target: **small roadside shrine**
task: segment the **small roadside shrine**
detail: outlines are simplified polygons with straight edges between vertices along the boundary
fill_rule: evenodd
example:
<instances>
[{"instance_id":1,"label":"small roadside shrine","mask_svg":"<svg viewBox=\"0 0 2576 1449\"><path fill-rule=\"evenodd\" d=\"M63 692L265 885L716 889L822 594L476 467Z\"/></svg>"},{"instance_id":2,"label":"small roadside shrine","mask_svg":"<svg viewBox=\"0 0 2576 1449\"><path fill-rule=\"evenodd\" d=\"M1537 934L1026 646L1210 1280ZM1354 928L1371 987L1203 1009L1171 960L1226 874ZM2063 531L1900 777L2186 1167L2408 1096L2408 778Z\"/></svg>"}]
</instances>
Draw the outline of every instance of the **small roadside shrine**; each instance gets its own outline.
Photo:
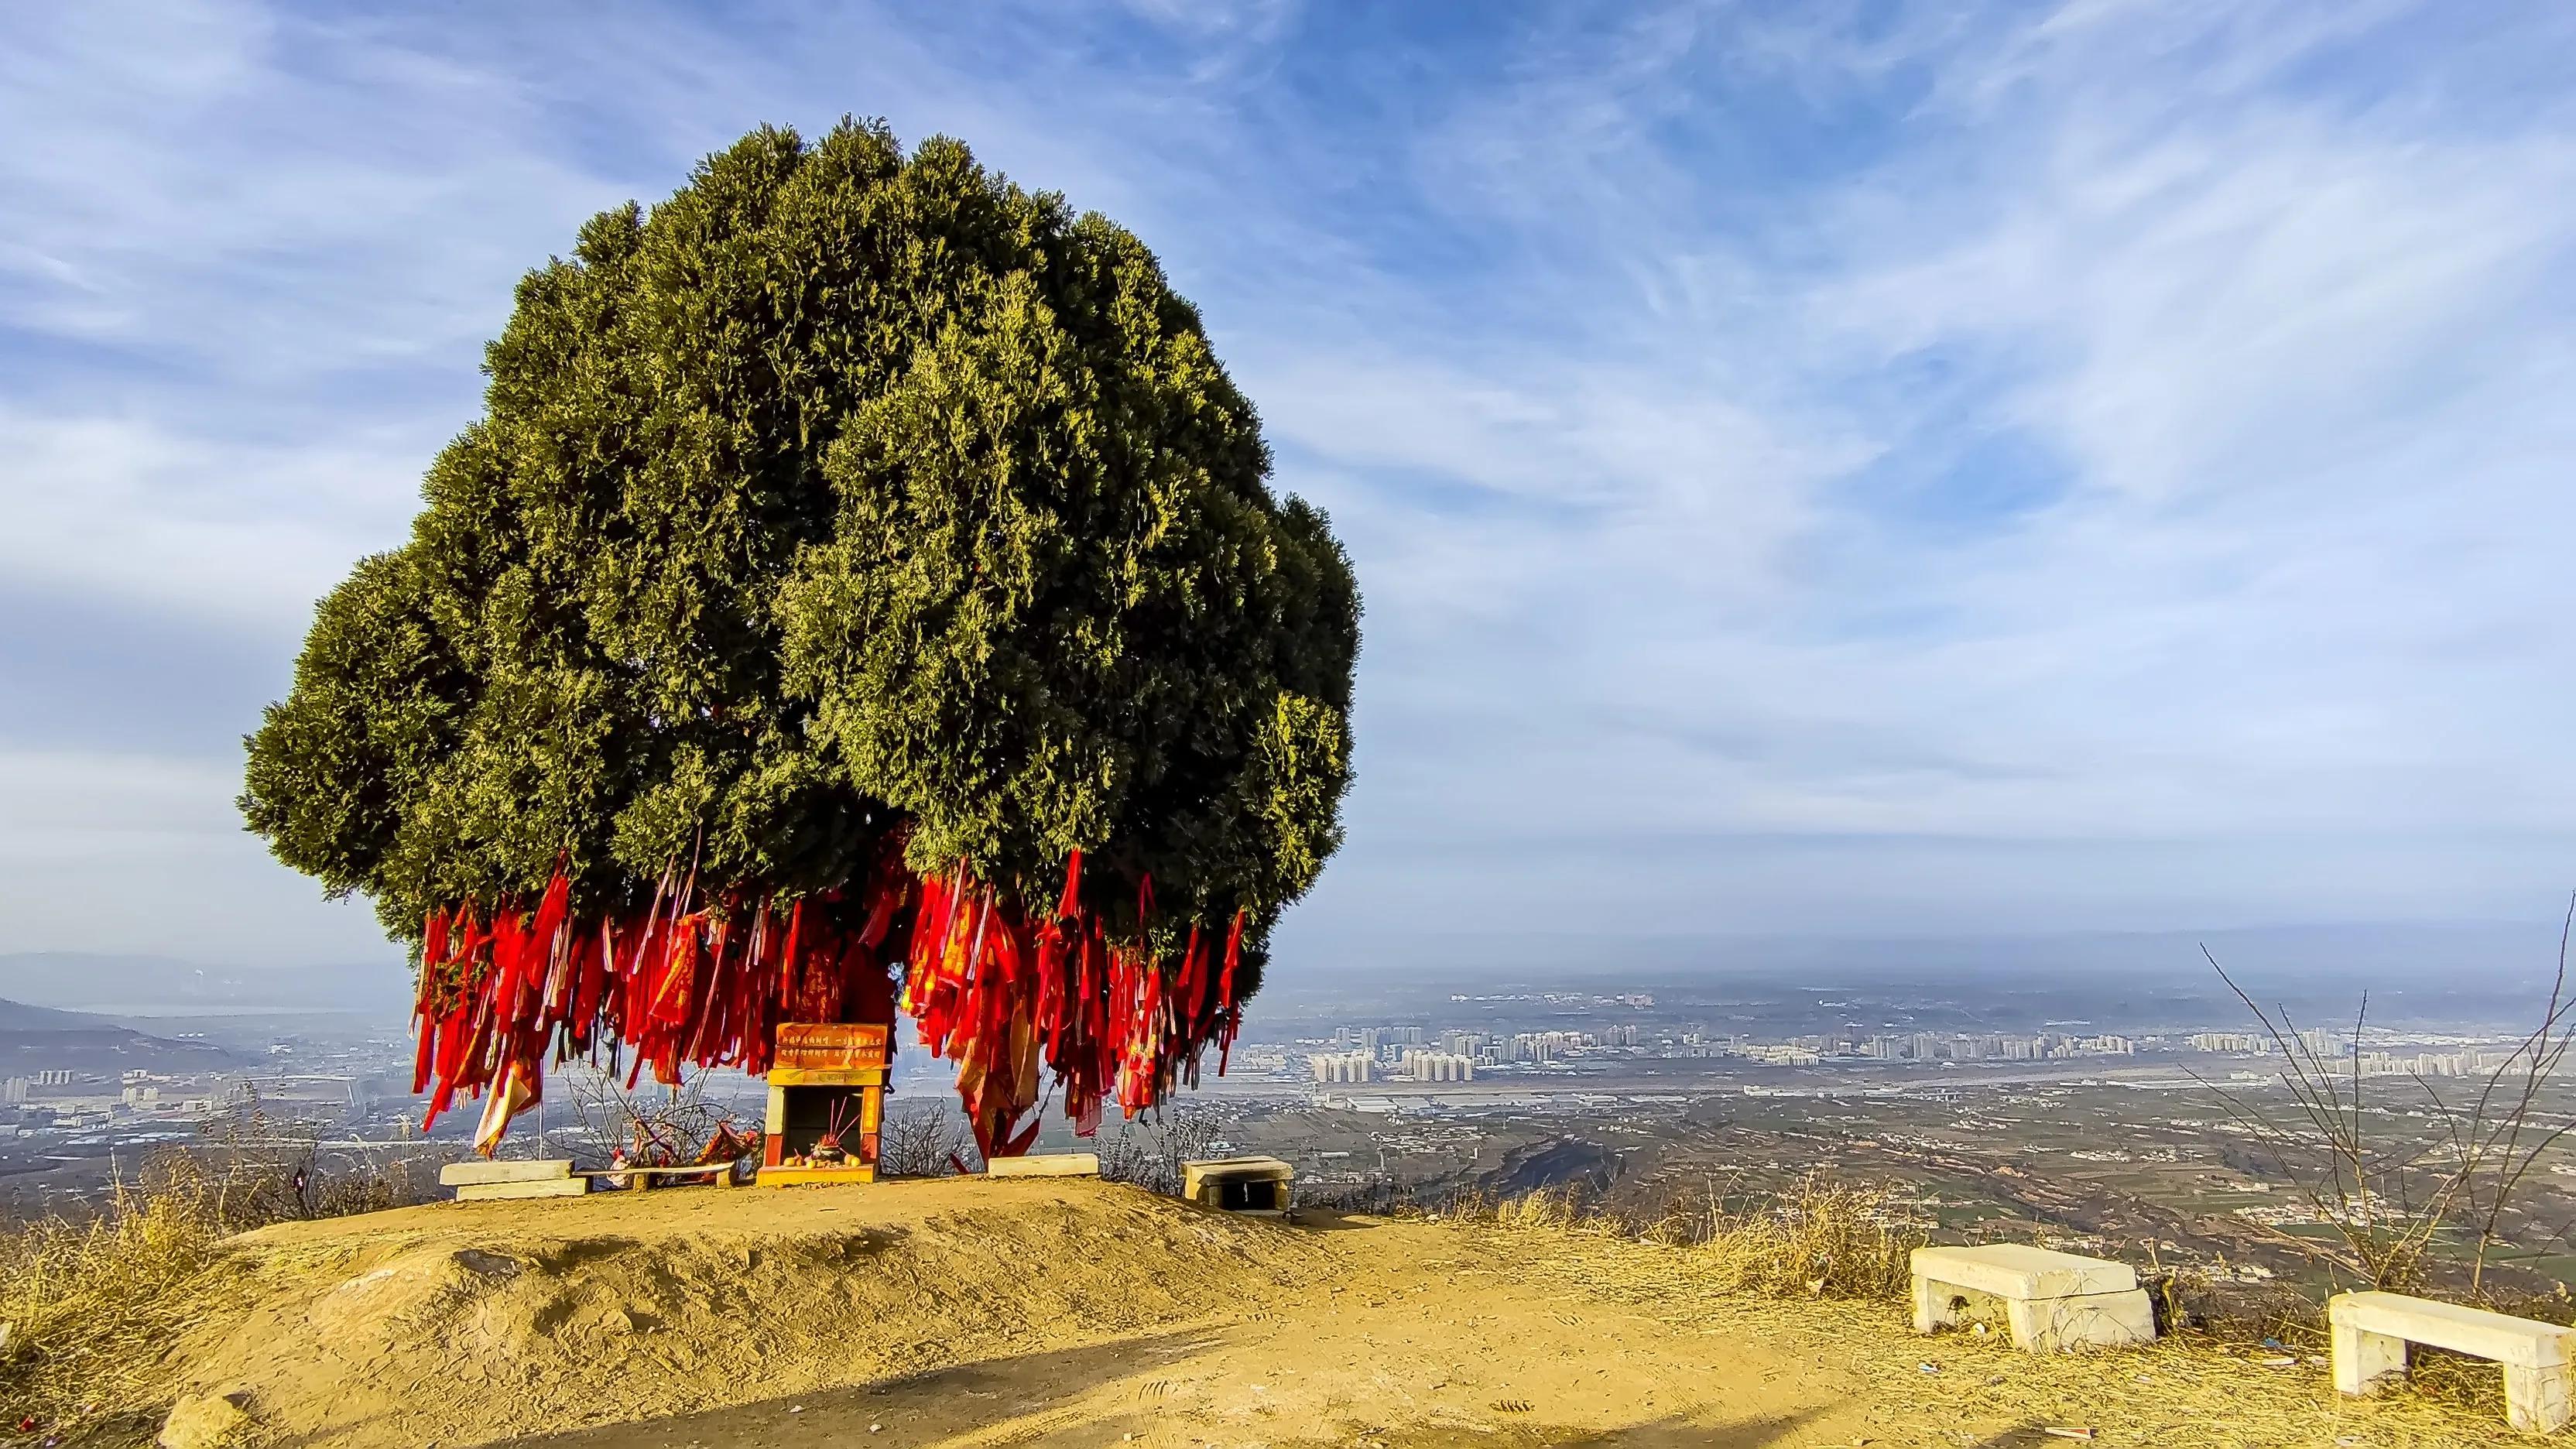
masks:
<instances>
[{"instance_id":1,"label":"small roadside shrine","mask_svg":"<svg viewBox=\"0 0 2576 1449\"><path fill-rule=\"evenodd\" d=\"M873 1181L876 1176L889 1061L887 1028L883 1025L784 1023L777 1028L777 1046L770 1071L762 1163L756 1180L766 1187L806 1182Z\"/></svg>"}]
</instances>

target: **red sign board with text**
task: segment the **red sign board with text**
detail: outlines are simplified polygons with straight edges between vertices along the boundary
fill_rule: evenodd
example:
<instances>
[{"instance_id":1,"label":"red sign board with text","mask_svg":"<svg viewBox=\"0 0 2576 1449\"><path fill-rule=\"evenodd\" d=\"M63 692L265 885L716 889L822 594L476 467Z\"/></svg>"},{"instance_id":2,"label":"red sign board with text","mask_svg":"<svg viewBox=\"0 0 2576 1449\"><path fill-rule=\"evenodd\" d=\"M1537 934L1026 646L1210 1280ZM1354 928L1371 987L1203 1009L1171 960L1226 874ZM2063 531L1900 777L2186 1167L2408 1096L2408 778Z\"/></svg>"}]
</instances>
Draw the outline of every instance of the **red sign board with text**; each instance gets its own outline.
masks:
<instances>
[{"instance_id":1,"label":"red sign board with text","mask_svg":"<svg viewBox=\"0 0 2576 1449\"><path fill-rule=\"evenodd\" d=\"M878 1023L825 1024L811 1023L783 1023L777 1027L772 1067L824 1071L876 1068L887 1065L889 1027Z\"/></svg>"}]
</instances>

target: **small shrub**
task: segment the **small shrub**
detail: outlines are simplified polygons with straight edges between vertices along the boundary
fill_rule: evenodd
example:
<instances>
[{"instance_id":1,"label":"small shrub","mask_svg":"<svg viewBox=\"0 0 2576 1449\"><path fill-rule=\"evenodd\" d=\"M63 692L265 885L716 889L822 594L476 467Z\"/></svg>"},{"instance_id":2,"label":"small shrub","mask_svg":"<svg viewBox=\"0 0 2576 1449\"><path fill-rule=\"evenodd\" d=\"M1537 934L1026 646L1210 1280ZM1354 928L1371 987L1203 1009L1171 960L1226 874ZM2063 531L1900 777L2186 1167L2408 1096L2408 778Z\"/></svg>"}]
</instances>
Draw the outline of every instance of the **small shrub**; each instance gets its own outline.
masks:
<instances>
[{"instance_id":1,"label":"small shrub","mask_svg":"<svg viewBox=\"0 0 2576 1449\"><path fill-rule=\"evenodd\" d=\"M886 1177L937 1177L953 1175L979 1160L968 1120L952 1105L932 1104L888 1109L880 1124L878 1170Z\"/></svg>"},{"instance_id":2,"label":"small shrub","mask_svg":"<svg viewBox=\"0 0 2576 1449\"><path fill-rule=\"evenodd\" d=\"M1182 1163L1209 1156L1219 1128L1212 1118L1181 1108L1166 1106L1145 1117L1121 1122L1099 1137L1097 1147L1103 1179L1134 1185L1159 1194L1177 1195L1183 1187Z\"/></svg>"},{"instance_id":3,"label":"small shrub","mask_svg":"<svg viewBox=\"0 0 2576 1449\"><path fill-rule=\"evenodd\" d=\"M1798 1188L1755 1210L1729 1213L1719 1202L1710 1203L1706 1235L1693 1250L1703 1269L1720 1286L1762 1295L1884 1299L1904 1297L1910 1288L1910 1252L1928 1242L1928 1232L1883 1188L1852 1186L1810 1176Z\"/></svg>"}]
</instances>

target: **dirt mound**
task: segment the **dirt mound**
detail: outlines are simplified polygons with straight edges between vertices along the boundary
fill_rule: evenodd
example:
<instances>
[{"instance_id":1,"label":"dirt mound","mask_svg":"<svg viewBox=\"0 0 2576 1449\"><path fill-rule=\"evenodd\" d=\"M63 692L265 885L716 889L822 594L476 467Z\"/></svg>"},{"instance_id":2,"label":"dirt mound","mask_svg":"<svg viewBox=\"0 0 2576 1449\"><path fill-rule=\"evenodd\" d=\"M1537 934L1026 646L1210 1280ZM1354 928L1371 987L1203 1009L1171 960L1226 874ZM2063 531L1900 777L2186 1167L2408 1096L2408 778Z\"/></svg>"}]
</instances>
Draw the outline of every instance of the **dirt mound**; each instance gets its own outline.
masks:
<instances>
[{"instance_id":1,"label":"dirt mound","mask_svg":"<svg viewBox=\"0 0 2576 1449\"><path fill-rule=\"evenodd\" d=\"M1103 1337L1171 1323L1295 1286L1316 1257L1297 1235L1267 1224L1215 1217L1142 1193L1088 1184L989 1182L774 1192L697 1189L567 1200L447 1205L266 1229L237 1240L250 1305L184 1346L185 1389L249 1392L263 1436L319 1445L462 1443L682 1413L943 1368L1040 1341Z\"/></svg>"},{"instance_id":2,"label":"dirt mound","mask_svg":"<svg viewBox=\"0 0 2576 1449\"><path fill-rule=\"evenodd\" d=\"M2338 1398L2319 1366L2178 1339L2118 1354L2032 1358L1985 1338L1912 1336L1899 1304L1730 1296L1704 1253L1581 1231L1304 1215L1289 1224L1216 1215L1127 1188L1081 1180L953 1180L788 1191L689 1189L524 1202L455 1204L264 1229L231 1242L223 1286L170 1358L169 1397L234 1395L250 1416L250 1443L356 1449L513 1443L716 1449L865 1442L872 1449L1022 1445L1210 1446L1719 1445L1740 1449L2051 1444L2050 1427L2100 1427L2102 1443L2423 1447L2483 1441L2501 1427L2494 1407Z\"/></svg>"}]
</instances>

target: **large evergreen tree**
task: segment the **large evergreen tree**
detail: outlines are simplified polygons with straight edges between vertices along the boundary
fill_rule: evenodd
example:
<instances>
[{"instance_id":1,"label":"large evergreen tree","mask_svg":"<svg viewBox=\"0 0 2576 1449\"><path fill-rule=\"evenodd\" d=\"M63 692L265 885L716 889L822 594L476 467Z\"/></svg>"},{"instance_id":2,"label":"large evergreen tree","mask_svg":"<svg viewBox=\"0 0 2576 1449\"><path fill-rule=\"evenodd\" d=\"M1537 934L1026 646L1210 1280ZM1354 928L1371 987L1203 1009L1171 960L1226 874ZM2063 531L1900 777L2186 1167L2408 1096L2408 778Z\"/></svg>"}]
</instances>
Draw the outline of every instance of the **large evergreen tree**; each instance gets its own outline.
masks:
<instances>
[{"instance_id":1,"label":"large evergreen tree","mask_svg":"<svg viewBox=\"0 0 2576 1449\"><path fill-rule=\"evenodd\" d=\"M1240 931L1239 999L1256 988L1266 931L1338 845L1359 604L1350 566L1319 511L1272 495L1258 421L1145 245L1109 221L1007 183L944 138L905 154L884 126L846 122L817 142L765 128L710 159L667 202L593 217L572 251L524 277L506 331L487 351L487 411L437 457L409 543L364 562L320 606L291 691L251 737L243 813L285 864L374 901L390 932L417 943L441 912L530 913L560 871L572 919L641 918L688 872L711 913L860 902L864 882L894 859L917 881L973 882L1043 924L1079 850L1078 912L1142 962L1177 963L1191 936Z\"/></svg>"}]
</instances>

